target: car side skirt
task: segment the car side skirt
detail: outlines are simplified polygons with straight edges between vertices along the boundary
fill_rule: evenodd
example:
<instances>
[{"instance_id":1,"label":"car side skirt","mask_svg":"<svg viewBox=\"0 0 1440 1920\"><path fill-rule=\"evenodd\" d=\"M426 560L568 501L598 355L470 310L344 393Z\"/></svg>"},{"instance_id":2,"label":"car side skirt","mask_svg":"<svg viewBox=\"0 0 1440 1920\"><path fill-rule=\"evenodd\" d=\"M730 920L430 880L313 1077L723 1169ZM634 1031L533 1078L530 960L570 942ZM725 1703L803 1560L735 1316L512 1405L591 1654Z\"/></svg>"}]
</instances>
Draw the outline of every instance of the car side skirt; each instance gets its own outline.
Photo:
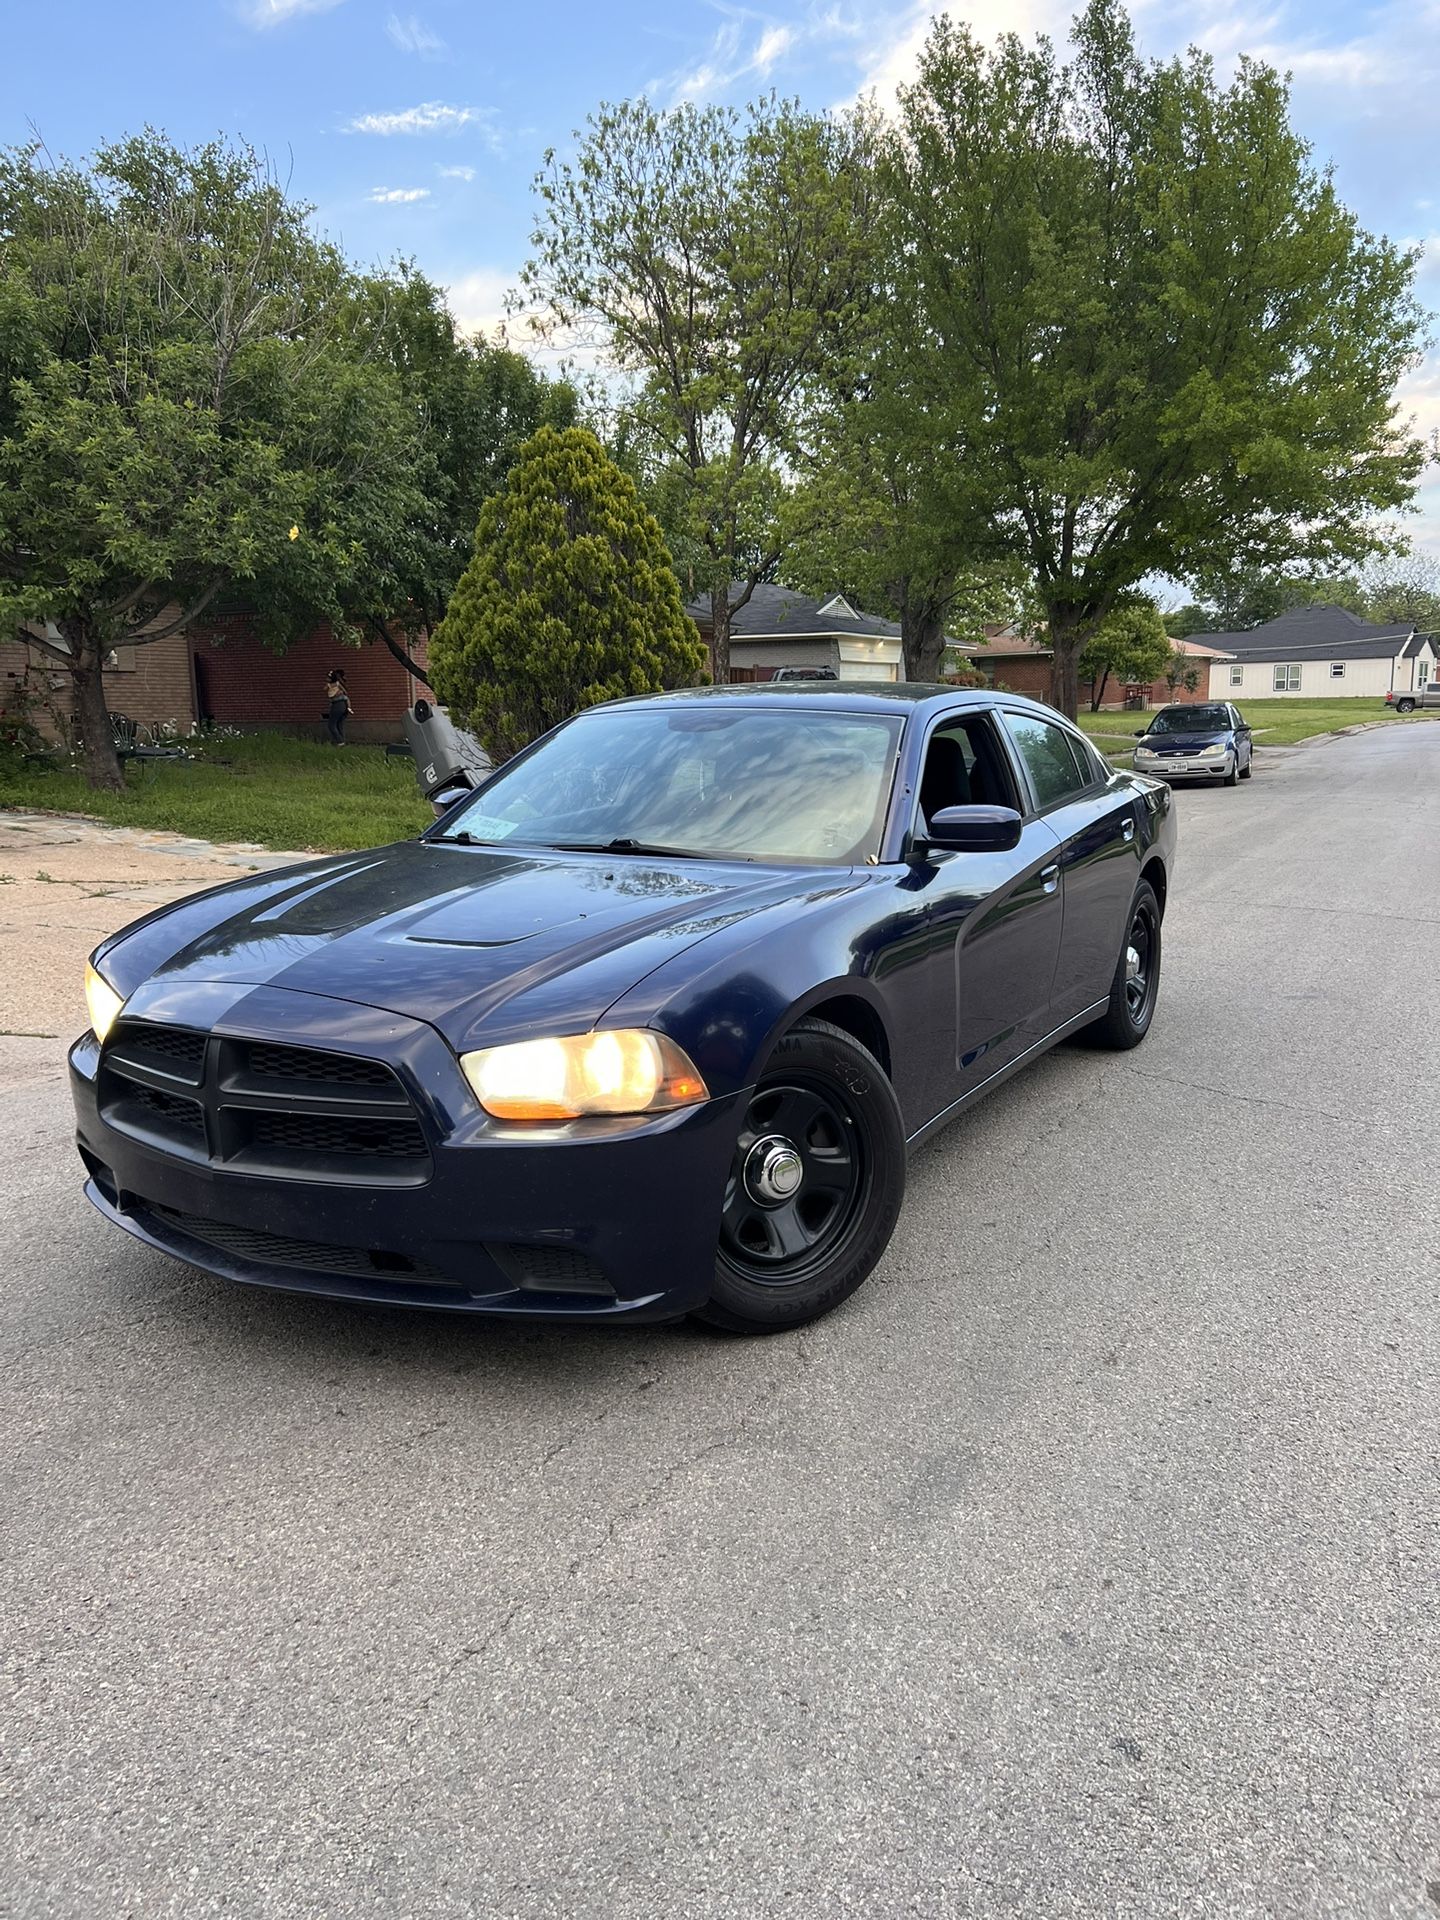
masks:
<instances>
[{"instance_id":1,"label":"car side skirt","mask_svg":"<svg viewBox=\"0 0 1440 1920\"><path fill-rule=\"evenodd\" d=\"M1072 1017L1021 1053L943 1110L907 1139L907 1147L912 1151L925 1143L936 1133L1041 1055L1104 1014L1109 1003L1107 999L1101 999Z\"/></svg>"}]
</instances>

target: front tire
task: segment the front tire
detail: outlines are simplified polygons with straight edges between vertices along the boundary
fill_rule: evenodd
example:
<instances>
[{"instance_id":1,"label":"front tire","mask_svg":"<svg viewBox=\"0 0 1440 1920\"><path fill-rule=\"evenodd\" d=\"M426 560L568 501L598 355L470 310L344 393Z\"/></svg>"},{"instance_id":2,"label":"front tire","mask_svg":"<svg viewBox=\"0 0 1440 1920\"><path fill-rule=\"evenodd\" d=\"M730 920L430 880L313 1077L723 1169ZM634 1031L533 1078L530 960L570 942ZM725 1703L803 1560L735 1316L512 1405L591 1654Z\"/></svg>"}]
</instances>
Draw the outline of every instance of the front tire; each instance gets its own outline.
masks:
<instances>
[{"instance_id":1,"label":"front tire","mask_svg":"<svg viewBox=\"0 0 1440 1920\"><path fill-rule=\"evenodd\" d=\"M1224 785L1228 787L1237 786L1240 775L1238 749L1232 759L1231 765L1224 777Z\"/></svg>"},{"instance_id":2,"label":"front tire","mask_svg":"<svg viewBox=\"0 0 1440 1920\"><path fill-rule=\"evenodd\" d=\"M1246 760L1244 765L1239 771L1239 778L1243 780L1247 780L1251 778L1253 773L1253 752Z\"/></svg>"},{"instance_id":3,"label":"front tire","mask_svg":"<svg viewBox=\"0 0 1440 1920\"><path fill-rule=\"evenodd\" d=\"M1149 882L1141 880L1134 896L1106 1012L1086 1029L1086 1037L1099 1046L1114 1050L1127 1050L1139 1045L1149 1030L1158 994L1162 953L1160 912L1157 897Z\"/></svg>"},{"instance_id":4,"label":"front tire","mask_svg":"<svg viewBox=\"0 0 1440 1920\"><path fill-rule=\"evenodd\" d=\"M898 1104L882 1066L858 1041L828 1021L812 1018L799 1021L774 1047L742 1122L727 1180L712 1296L695 1317L725 1331L750 1334L777 1332L807 1324L835 1308L864 1282L880 1259L894 1232L905 1190L905 1137Z\"/></svg>"}]
</instances>

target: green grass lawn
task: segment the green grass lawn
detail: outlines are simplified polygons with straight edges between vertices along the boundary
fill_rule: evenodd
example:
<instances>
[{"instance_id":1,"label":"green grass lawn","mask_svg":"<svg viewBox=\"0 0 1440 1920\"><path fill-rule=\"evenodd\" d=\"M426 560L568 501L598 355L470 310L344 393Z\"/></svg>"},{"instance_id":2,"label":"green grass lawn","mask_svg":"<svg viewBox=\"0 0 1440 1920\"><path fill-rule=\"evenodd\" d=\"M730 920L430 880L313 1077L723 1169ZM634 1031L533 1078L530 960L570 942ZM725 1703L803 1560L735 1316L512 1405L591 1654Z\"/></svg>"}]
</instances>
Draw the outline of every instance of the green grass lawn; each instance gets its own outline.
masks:
<instances>
[{"instance_id":1,"label":"green grass lawn","mask_svg":"<svg viewBox=\"0 0 1440 1920\"><path fill-rule=\"evenodd\" d=\"M409 758L386 758L380 746L348 745L342 749L277 734L256 734L194 743L197 757L189 761L128 762L124 793L92 792L80 771L28 767L18 773L0 770L0 806L44 809L87 814L121 826L171 830L215 841L245 841L280 850L347 850L412 836L434 818L419 794Z\"/></svg>"},{"instance_id":2,"label":"green grass lawn","mask_svg":"<svg viewBox=\"0 0 1440 1920\"><path fill-rule=\"evenodd\" d=\"M1317 734L1336 731L1349 726L1377 721L1396 725L1427 722L1434 715L1388 716L1381 700L1366 697L1310 700L1287 699L1247 700L1239 709L1254 731L1257 746L1288 745ZM1081 713L1078 724L1109 757L1131 750L1135 732L1147 724L1148 714L1106 710L1099 713Z\"/></svg>"}]
</instances>

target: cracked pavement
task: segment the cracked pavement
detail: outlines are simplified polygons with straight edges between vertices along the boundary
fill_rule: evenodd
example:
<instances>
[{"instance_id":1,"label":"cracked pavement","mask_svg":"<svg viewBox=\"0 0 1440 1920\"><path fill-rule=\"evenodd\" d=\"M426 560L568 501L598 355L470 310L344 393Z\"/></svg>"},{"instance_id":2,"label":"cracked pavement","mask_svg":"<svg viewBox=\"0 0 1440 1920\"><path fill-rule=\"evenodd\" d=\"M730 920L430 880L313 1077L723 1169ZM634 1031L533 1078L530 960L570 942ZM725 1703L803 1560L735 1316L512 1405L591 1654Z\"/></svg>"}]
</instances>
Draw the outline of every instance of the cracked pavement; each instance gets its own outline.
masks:
<instances>
[{"instance_id":1,"label":"cracked pavement","mask_svg":"<svg viewBox=\"0 0 1440 1920\"><path fill-rule=\"evenodd\" d=\"M766 1920L771 1916L1434 1918L1440 1903L1440 1196L1434 1135L1440 1106L1440 729L1408 727L1262 755L1247 787L1180 792L1181 834L1157 1023L1142 1050L1120 1058L1066 1046L959 1122L915 1160L901 1229L876 1276L842 1312L802 1334L745 1344L686 1329L558 1332L359 1311L225 1287L111 1235L80 1200L57 1042L0 1038L5 1244L0 1391L0 1913L8 1918L204 1915Z\"/></svg>"}]
</instances>

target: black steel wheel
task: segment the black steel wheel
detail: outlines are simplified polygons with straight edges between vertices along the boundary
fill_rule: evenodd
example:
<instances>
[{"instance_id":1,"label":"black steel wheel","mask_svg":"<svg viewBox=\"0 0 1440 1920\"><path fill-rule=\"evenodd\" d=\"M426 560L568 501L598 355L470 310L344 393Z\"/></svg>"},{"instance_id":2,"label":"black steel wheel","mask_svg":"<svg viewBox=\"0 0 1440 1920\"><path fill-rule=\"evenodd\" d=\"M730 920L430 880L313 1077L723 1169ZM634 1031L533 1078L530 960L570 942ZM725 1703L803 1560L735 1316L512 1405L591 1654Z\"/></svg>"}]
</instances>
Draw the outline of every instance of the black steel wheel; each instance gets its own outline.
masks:
<instances>
[{"instance_id":1,"label":"black steel wheel","mask_svg":"<svg viewBox=\"0 0 1440 1920\"><path fill-rule=\"evenodd\" d=\"M802 1020L778 1042L745 1112L727 1177L712 1297L698 1315L709 1324L737 1332L767 1332L802 1325L837 1306L868 1277L892 1235L904 1192L905 1144L898 1107L884 1070L871 1054L847 1033L821 1019Z\"/></svg>"},{"instance_id":2,"label":"black steel wheel","mask_svg":"<svg viewBox=\"0 0 1440 1920\"><path fill-rule=\"evenodd\" d=\"M1144 1039L1153 1018L1158 993L1162 953L1160 912L1157 897L1149 882L1141 880L1134 895L1106 1012L1086 1030L1086 1037L1107 1048L1119 1051L1134 1047Z\"/></svg>"}]
</instances>

